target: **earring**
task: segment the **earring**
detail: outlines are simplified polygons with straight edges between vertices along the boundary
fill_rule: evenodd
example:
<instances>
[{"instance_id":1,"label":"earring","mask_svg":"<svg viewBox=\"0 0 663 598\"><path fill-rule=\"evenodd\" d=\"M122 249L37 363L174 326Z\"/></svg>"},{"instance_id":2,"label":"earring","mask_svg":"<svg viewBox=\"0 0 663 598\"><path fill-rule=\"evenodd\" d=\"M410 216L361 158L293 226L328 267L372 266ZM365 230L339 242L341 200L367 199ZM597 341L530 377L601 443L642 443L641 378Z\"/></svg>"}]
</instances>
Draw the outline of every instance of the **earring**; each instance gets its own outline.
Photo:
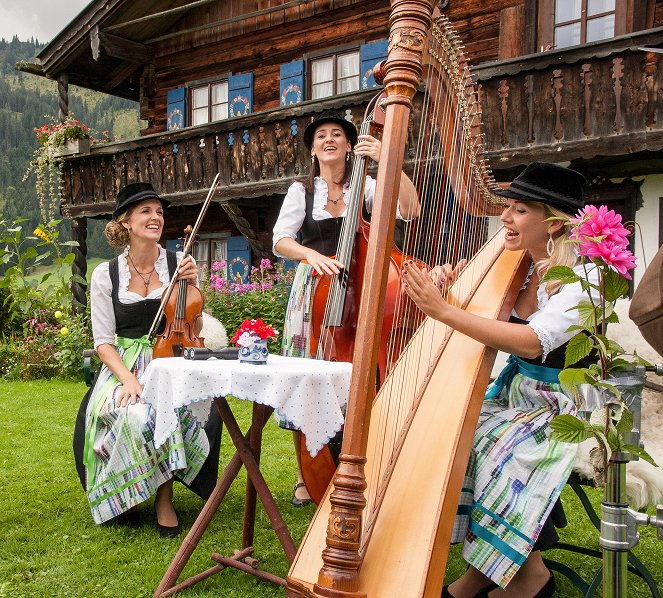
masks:
<instances>
[{"instance_id":1,"label":"earring","mask_svg":"<svg viewBox=\"0 0 663 598\"><path fill-rule=\"evenodd\" d=\"M546 246L546 250L549 258L550 257L551 257L555 249L555 244L552 235L550 233Z\"/></svg>"},{"instance_id":2,"label":"earring","mask_svg":"<svg viewBox=\"0 0 663 598\"><path fill-rule=\"evenodd\" d=\"M350 160L350 154L348 151L346 154L346 162L349 162Z\"/></svg>"},{"instance_id":3,"label":"earring","mask_svg":"<svg viewBox=\"0 0 663 598\"><path fill-rule=\"evenodd\" d=\"M315 155L313 154L311 154L311 164L314 164L315 160Z\"/></svg>"}]
</instances>

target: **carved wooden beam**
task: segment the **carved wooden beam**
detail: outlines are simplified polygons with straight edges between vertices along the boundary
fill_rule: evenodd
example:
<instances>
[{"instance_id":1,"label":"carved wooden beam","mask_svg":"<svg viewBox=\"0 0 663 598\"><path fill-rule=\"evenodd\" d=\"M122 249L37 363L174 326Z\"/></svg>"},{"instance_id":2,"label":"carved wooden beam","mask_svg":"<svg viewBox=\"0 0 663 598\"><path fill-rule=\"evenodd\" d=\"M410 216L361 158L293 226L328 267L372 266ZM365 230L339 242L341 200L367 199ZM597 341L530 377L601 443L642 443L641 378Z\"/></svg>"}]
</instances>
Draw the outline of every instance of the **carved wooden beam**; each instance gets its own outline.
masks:
<instances>
[{"instance_id":1,"label":"carved wooden beam","mask_svg":"<svg viewBox=\"0 0 663 598\"><path fill-rule=\"evenodd\" d=\"M153 61L155 53L155 49L151 46L101 31L97 25L91 30L90 35L93 58L98 61L102 48L108 56L134 63L147 64Z\"/></svg>"}]
</instances>

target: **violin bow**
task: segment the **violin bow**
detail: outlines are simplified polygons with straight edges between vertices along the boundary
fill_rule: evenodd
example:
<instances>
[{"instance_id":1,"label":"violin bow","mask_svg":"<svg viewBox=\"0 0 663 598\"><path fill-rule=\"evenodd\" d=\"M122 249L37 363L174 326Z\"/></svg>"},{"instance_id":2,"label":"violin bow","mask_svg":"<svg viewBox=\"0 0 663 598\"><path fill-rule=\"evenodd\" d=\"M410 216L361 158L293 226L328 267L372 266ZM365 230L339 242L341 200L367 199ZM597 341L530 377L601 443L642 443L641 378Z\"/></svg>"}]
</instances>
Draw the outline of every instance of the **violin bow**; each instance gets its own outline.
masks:
<instances>
[{"instance_id":1,"label":"violin bow","mask_svg":"<svg viewBox=\"0 0 663 598\"><path fill-rule=\"evenodd\" d=\"M209 191L193 228L184 245L182 258L178 261L176 270L170 281L169 285L164 293L163 293L159 309L148 333L148 341L154 338L158 324L163 314L165 307L169 300L178 277L179 266L185 258L189 255L193 243L211 201L212 196L219 186L220 173L217 173L210 187Z\"/></svg>"}]
</instances>

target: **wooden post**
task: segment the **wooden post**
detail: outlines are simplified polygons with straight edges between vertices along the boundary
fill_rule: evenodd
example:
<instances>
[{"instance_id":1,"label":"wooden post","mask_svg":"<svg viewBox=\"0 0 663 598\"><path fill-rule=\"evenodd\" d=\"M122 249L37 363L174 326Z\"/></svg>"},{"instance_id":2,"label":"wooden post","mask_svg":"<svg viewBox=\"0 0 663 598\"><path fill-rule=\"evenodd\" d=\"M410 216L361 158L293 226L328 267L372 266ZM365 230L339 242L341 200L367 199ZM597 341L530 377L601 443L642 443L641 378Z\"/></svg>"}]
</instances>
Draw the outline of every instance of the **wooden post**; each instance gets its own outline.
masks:
<instances>
[{"instance_id":1,"label":"wooden post","mask_svg":"<svg viewBox=\"0 0 663 598\"><path fill-rule=\"evenodd\" d=\"M58 78L58 107L59 105L58 120L63 123L69 114L68 99L68 73L61 73Z\"/></svg>"},{"instance_id":2,"label":"wooden post","mask_svg":"<svg viewBox=\"0 0 663 598\"><path fill-rule=\"evenodd\" d=\"M80 218L73 218L71 222L72 228L72 240L77 242L78 246L73 246L73 252L75 256L72 266L72 274L86 280L87 268L87 218L82 217ZM71 283L72 299L72 308L75 313L85 314L87 305L87 285L73 278Z\"/></svg>"},{"instance_id":3,"label":"wooden post","mask_svg":"<svg viewBox=\"0 0 663 598\"><path fill-rule=\"evenodd\" d=\"M389 52L384 83L387 93L385 126L373 208L358 323L353 360L353 370L340 464L333 480L334 488L330 496L331 510L329 517L325 548L322 555L323 562L314 591L316 595L332 598L357 598L365 596L359 589L359 572L361 565L360 547L363 511L366 503L364 492L366 486L364 470L372 401L374 397L378 351L391 246L384 240L393 238L395 215L412 99L419 85L427 36L432 20L433 0L392 0L390 23Z\"/></svg>"}]
</instances>

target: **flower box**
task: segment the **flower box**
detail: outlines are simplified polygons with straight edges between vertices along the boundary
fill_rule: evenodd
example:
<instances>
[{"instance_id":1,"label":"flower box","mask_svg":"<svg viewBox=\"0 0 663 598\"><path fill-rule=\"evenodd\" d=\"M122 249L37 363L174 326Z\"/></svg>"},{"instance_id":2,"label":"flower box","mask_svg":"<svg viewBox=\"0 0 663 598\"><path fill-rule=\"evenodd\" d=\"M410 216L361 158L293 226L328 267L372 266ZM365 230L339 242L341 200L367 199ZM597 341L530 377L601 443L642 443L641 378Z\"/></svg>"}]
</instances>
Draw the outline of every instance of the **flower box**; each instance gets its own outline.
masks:
<instances>
[{"instance_id":1,"label":"flower box","mask_svg":"<svg viewBox=\"0 0 663 598\"><path fill-rule=\"evenodd\" d=\"M79 154L85 154L90 152L91 143L91 139L75 139L71 140L67 140L64 146L53 148L53 156L63 156Z\"/></svg>"}]
</instances>

